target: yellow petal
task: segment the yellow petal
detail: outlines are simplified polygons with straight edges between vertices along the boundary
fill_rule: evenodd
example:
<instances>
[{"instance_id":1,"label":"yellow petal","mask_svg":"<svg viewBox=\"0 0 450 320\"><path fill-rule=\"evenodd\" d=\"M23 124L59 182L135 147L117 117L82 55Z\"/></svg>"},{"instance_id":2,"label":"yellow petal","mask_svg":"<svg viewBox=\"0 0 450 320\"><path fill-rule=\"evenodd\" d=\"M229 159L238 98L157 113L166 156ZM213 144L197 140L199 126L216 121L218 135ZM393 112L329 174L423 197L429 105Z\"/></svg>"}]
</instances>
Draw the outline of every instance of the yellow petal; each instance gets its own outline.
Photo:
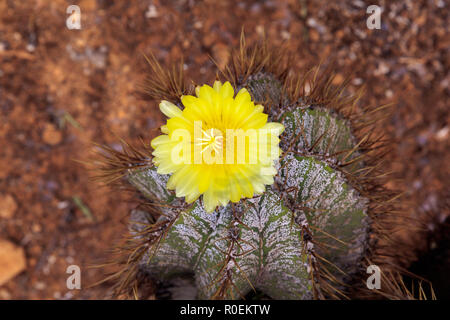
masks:
<instances>
[{"instance_id":1,"label":"yellow petal","mask_svg":"<svg viewBox=\"0 0 450 320\"><path fill-rule=\"evenodd\" d=\"M234 90L230 83L230 82L227 81L220 89L220 93L222 97L222 99L231 98L234 96Z\"/></svg>"},{"instance_id":2,"label":"yellow petal","mask_svg":"<svg viewBox=\"0 0 450 320\"><path fill-rule=\"evenodd\" d=\"M213 87L215 91L219 93L222 87L222 83L219 81L215 81Z\"/></svg>"},{"instance_id":3,"label":"yellow petal","mask_svg":"<svg viewBox=\"0 0 450 320\"><path fill-rule=\"evenodd\" d=\"M211 170L208 166L205 166L203 173L199 176L199 183L198 181L199 187L199 192L203 193L209 188L211 181L211 175L213 174Z\"/></svg>"},{"instance_id":4,"label":"yellow petal","mask_svg":"<svg viewBox=\"0 0 450 320\"><path fill-rule=\"evenodd\" d=\"M178 169L179 166L174 164L170 161L166 160L167 161L162 161L159 165L157 169L157 173L160 174L170 174L174 172Z\"/></svg>"},{"instance_id":5,"label":"yellow petal","mask_svg":"<svg viewBox=\"0 0 450 320\"><path fill-rule=\"evenodd\" d=\"M262 113L264 110L264 106L259 104L260 105L256 105L255 107L255 111L259 113Z\"/></svg>"},{"instance_id":6,"label":"yellow petal","mask_svg":"<svg viewBox=\"0 0 450 320\"><path fill-rule=\"evenodd\" d=\"M285 129L283 124L275 122L267 122L263 128L264 129L270 130L271 133L277 136L281 135L281 134L284 130Z\"/></svg>"},{"instance_id":7,"label":"yellow petal","mask_svg":"<svg viewBox=\"0 0 450 320\"><path fill-rule=\"evenodd\" d=\"M155 149L160 145L171 142L169 136L167 135L160 135L152 140L151 143L152 148Z\"/></svg>"},{"instance_id":8,"label":"yellow petal","mask_svg":"<svg viewBox=\"0 0 450 320\"><path fill-rule=\"evenodd\" d=\"M209 103L213 103L213 99L216 93L215 93L214 89L207 85L204 85L200 88L199 93L199 98L202 99L203 99Z\"/></svg>"},{"instance_id":9,"label":"yellow petal","mask_svg":"<svg viewBox=\"0 0 450 320\"><path fill-rule=\"evenodd\" d=\"M201 193L199 192L195 193L193 193L186 195L185 200L187 203L191 203L197 200L199 197Z\"/></svg>"},{"instance_id":10,"label":"yellow petal","mask_svg":"<svg viewBox=\"0 0 450 320\"><path fill-rule=\"evenodd\" d=\"M169 134L170 131L166 125L164 125L160 127L161 131L162 132L165 134Z\"/></svg>"},{"instance_id":11,"label":"yellow petal","mask_svg":"<svg viewBox=\"0 0 450 320\"><path fill-rule=\"evenodd\" d=\"M208 191L203 194L203 205L206 212L209 213L213 212L216 207L218 204L218 200L211 189L208 190Z\"/></svg>"},{"instance_id":12,"label":"yellow petal","mask_svg":"<svg viewBox=\"0 0 450 320\"><path fill-rule=\"evenodd\" d=\"M182 112L177 106L170 102L165 100L162 100L159 106L162 113L166 115L167 117L171 118L176 117L180 117L182 116Z\"/></svg>"}]
</instances>

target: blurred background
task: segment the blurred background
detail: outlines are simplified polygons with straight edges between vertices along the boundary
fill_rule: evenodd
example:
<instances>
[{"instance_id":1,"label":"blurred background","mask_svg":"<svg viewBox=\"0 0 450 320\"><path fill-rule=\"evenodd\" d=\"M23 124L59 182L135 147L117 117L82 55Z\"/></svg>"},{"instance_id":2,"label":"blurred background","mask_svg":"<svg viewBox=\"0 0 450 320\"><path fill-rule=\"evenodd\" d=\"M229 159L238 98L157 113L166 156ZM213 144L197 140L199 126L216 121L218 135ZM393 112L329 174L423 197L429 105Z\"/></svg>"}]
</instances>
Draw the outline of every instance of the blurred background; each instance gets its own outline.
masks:
<instances>
[{"instance_id":1,"label":"blurred background","mask_svg":"<svg viewBox=\"0 0 450 320\"><path fill-rule=\"evenodd\" d=\"M156 135L163 118L155 103L141 94L139 89L150 72L143 55L153 53L165 67L183 60L187 78L199 83L211 83L217 71L210 56L222 67L230 60L229 49L238 46L242 27L250 44L265 37L274 45L285 43L295 58L290 61L293 72L310 68L323 61L325 65L333 58L337 75L333 83L340 84L351 73L350 93L364 86L368 89L360 103L376 106L391 102L395 103L393 114L383 129L395 142L388 158L387 171L394 170L393 180L386 187L403 191L410 216L429 221L430 230L448 218L449 160L449 68L450 62L449 3L443 0L366 1L290 0L217 1L169 0L128 1L0 0L0 299L104 299L111 282L88 289L90 284L103 278L109 268L88 268L109 258L109 251L127 231L128 212L135 205L127 197L90 181L90 173L76 161L89 157L92 141L119 148L119 136L132 143L142 138L147 141ZM82 290L69 290L66 286L68 265L80 265ZM81 13L81 30L68 30L66 8L71 4L79 5ZM368 30L366 23L368 5L381 6L381 29Z\"/></svg>"}]
</instances>

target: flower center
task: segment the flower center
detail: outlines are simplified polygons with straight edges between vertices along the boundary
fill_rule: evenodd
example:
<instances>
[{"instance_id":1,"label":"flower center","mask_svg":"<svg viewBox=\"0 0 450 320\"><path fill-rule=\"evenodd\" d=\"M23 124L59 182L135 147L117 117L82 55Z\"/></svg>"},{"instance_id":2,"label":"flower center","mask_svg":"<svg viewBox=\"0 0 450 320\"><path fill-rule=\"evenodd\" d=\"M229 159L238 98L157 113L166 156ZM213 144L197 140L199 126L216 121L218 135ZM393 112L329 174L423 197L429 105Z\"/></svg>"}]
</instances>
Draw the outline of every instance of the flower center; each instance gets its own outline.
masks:
<instances>
[{"instance_id":1,"label":"flower center","mask_svg":"<svg viewBox=\"0 0 450 320\"><path fill-rule=\"evenodd\" d=\"M202 150L201 153L205 152L208 148L212 148L215 152L219 153L223 146L223 136L219 129L212 128L207 130L202 130L203 136L204 137L198 138L196 144L202 146Z\"/></svg>"}]
</instances>

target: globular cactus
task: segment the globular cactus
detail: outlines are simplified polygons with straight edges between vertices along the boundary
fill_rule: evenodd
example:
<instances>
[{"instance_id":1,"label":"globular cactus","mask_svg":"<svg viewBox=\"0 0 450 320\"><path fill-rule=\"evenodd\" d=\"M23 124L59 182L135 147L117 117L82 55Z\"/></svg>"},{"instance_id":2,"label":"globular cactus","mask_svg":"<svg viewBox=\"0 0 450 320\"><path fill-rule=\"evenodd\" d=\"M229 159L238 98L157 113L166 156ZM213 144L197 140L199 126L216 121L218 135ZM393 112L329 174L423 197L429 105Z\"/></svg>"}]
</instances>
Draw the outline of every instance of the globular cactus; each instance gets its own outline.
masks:
<instances>
[{"instance_id":1,"label":"globular cactus","mask_svg":"<svg viewBox=\"0 0 450 320\"><path fill-rule=\"evenodd\" d=\"M282 115L286 128L285 141L294 141L300 126L305 128L304 136L288 151L289 142L284 144L286 152L278 165L278 176L274 185L267 188L262 195L220 208L213 213L207 213L199 200L184 209L182 203L171 205L177 200L166 188L168 176L158 174L155 167L129 171L128 181L152 201L167 206L160 209L165 213L157 222L166 226L157 233L167 232L142 259L142 267L159 280L185 273L194 273L200 298L210 298L219 295L227 298L244 296L253 288L259 289L271 297L281 299L303 299L312 297L312 278L320 258L332 276L339 277L340 269L351 271L363 256L367 222L367 200L356 191L333 165L339 156L327 161L315 156L314 150L307 155L300 154L307 144L311 145L321 136L325 143L317 143L314 149L318 153L328 148L331 155L354 148L353 138L344 122L339 120L329 112L315 110L308 107L299 107ZM132 220L142 221L146 212L136 211ZM317 246L313 242L321 242Z\"/></svg>"},{"instance_id":2,"label":"globular cactus","mask_svg":"<svg viewBox=\"0 0 450 320\"><path fill-rule=\"evenodd\" d=\"M129 146L122 152L110 149L103 167L104 176L121 174L147 201L132 212L130 225L131 243L127 272L122 273L121 291L139 274L161 280L187 274L193 275L200 299L221 298L232 299L241 298L255 289L275 299L346 298L350 286L365 269L366 261L370 256L371 240L376 231L372 223L390 197L376 184L379 136L375 136L370 126L375 113L369 109L362 110L356 106L358 95L344 95L345 84L337 89L331 85L332 76L326 70L323 77L313 73L296 81L286 75L288 71L279 58L264 45L255 47L251 52L242 41L240 52L234 53L231 65L223 74L236 91L246 87L254 102L262 105L270 121L283 124L284 131L280 138L281 153L274 163L276 171L273 184L266 186L264 191L236 202L218 206L211 214L207 212L201 196L190 204L167 187L170 174L160 174L151 154L153 150L147 146L141 151ZM162 70L154 59L149 59L155 74L149 83L149 93L158 100L168 100L182 109L181 96L193 93L184 84L180 71L167 72Z\"/></svg>"}]
</instances>

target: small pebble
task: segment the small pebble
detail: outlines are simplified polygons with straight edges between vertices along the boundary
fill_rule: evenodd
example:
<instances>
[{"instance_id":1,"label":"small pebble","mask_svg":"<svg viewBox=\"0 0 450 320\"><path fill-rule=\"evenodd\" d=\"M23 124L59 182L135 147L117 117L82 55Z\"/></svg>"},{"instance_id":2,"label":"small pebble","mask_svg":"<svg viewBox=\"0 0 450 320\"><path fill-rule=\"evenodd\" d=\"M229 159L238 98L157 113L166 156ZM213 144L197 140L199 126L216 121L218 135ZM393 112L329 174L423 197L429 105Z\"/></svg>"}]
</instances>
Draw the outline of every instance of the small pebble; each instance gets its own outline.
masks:
<instances>
[{"instance_id":1,"label":"small pebble","mask_svg":"<svg viewBox=\"0 0 450 320\"><path fill-rule=\"evenodd\" d=\"M45 143L53 146L59 144L62 140L62 133L52 124L47 124L44 129L42 136L43 140Z\"/></svg>"},{"instance_id":2,"label":"small pebble","mask_svg":"<svg viewBox=\"0 0 450 320\"><path fill-rule=\"evenodd\" d=\"M0 239L0 286L1 286L26 269L26 262L25 253L23 248L17 246L8 240Z\"/></svg>"},{"instance_id":3,"label":"small pebble","mask_svg":"<svg viewBox=\"0 0 450 320\"><path fill-rule=\"evenodd\" d=\"M0 218L8 219L12 218L18 206L13 196L12 196L8 194L6 195L0 195Z\"/></svg>"},{"instance_id":4,"label":"small pebble","mask_svg":"<svg viewBox=\"0 0 450 320\"><path fill-rule=\"evenodd\" d=\"M156 5L149 5L148 9L145 13L145 17L148 18L155 18L159 16L159 14L155 6Z\"/></svg>"},{"instance_id":5,"label":"small pebble","mask_svg":"<svg viewBox=\"0 0 450 320\"><path fill-rule=\"evenodd\" d=\"M448 136L449 130L449 128L447 127L445 127L441 129L436 133L436 136L437 140L442 141L446 140Z\"/></svg>"}]
</instances>

